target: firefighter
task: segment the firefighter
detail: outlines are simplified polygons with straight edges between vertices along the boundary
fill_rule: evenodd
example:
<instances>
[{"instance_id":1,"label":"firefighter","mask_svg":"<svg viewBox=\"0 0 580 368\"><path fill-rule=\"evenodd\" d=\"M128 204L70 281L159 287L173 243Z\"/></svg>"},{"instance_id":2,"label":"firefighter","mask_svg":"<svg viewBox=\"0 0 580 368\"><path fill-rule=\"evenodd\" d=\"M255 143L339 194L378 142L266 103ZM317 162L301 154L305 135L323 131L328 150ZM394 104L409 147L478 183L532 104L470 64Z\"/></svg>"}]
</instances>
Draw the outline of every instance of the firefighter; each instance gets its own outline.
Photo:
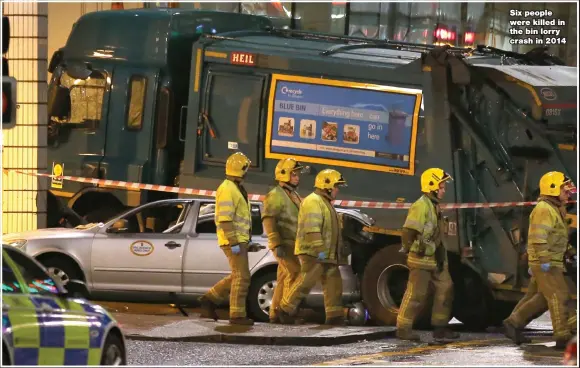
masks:
<instances>
[{"instance_id":1,"label":"firefighter","mask_svg":"<svg viewBox=\"0 0 580 368\"><path fill-rule=\"evenodd\" d=\"M244 178L251 163L249 159L241 152L236 152L227 159L225 169L226 178L218 188L216 196L215 221L217 230L218 243L228 259L232 272L212 287L205 295L200 298L200 303L206 317L218 320L216 310L218 305L226 300L229 292L230 304L230 324L245 325L254 325L254 320L247 318L246 310L246 301L250 279L250 274L248 260L248 255L251 231L251 208L247 193L242 184Z\"/></svg>"},{"instance_id":2,"label":"firefighter","mask_svg":"<svg viewBox=\"0 0 580 368\"><path fill-rule=\"evenodd\" d=\"M453 299L453 284L448 269L446 250L441 240L442 224L439 202L445 194L446 182L452 179L450 175L439 168L430 168L421 175L421 185L422 197L411 206L404 224L402 237L403 245L402 251L408 254L407 263L410 271L408 284L400 308L397 319L397 338L405 340L417 341L421 339L412 330L413 324L427 295L430 284L434 289L434 294L431 321L434 328L433 337L437 341L459 338L459 334L452 331L448 328Z\"/></svg>"},{"instance_id":3,"label":"firefighter","mask_svg":"<svg viewBox=\"0 0 580 368\"><path fill-rule=\"evenodd\" d=\"M571 337L570 322L576 316L570 301L569 289L564 276L564 258L566 253L570 251L568 240L568 225L566 221L566 204L573 186L570 179L560 172L553 171L545 174L540 180L540 195L538 203L530 215L530 223L528 233L528 261L532 276L528 293L504 322L504 334L517 344L530 341L521 332L526 324L545 310L546 306L550 312L557 349L564 349L568 341Z\"/></svg>"},{"instance_id":4,"label":"firefighter","mask_svg":"<svg viewBox=\"0 0 580 368\"><path fill-rule=\"evenodd\" d=\"M264 201L264 209L262 217L263 225L268 237L268 245L278 261L277 276L277 282L270 307L270 323L278 323L275 311L285 293L287 294L297 278L300 271L300 264L298 258L294 253L299 209L302 200L296 190L299 184L301 171L304 167L293 158L287 158L279 161L275 169L275 180L279 183L267 195Z\"/></svg>"},{"instance_id":5,"label":"firefighter","mask_svg":"<svg viewBox=\"0 0 580 368\"><path fill-rule=\"evenodd\" d=\"M295 323L295 316L298 307L318 281L321 280L323 289L326 318L326 324L333 325L344 325L343 309L341 301L342 297L342 280L338 264L345 264L348 256L345 245L342 241L341 232L341 218L337 214L331 201L339 194L339 187L346 186L346 182L338 171L326 168L315 177L315 191L305 198L300 207L295 247L295 254L299 257L301 265L300 275L288 294L283 296L282 302L276 310L276 314L282 323L287 324Z\"/></svg>"}]
</instances>

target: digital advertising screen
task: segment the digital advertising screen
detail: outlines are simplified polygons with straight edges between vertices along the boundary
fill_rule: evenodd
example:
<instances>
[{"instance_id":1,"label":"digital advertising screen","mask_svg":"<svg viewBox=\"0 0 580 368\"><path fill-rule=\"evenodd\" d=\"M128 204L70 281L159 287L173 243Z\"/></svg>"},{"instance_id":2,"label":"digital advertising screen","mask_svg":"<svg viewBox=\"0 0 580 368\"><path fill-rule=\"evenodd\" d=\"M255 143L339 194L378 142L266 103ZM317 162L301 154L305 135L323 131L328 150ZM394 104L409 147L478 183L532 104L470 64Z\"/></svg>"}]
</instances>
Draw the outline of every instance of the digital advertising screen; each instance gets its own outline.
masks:
<instances>
[{"instance_id":1,"label":"digital advertising screen","mask_svg":"<svg viewBox=\"0 0 580 368\"><path fill-rule=\"evenodd\" d=\"M269 102L266 143L266 158L281 158L294 155L299 161L410 175L414 175L414 161L417 127L422 95L421 91L396 87L307 77L273 74Z\"/></svg>"}]
</instances>

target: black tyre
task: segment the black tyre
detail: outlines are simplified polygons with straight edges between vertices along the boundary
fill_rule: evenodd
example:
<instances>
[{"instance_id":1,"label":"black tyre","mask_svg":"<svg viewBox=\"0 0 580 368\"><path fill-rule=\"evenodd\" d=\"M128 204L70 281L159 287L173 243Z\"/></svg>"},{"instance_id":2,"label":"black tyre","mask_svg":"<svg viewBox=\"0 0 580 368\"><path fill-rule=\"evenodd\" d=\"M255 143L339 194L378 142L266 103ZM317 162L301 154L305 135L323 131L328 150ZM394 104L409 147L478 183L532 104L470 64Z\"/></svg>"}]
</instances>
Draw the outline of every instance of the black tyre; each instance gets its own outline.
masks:
<instances>
[{"instance_id":1,"label":"black tyre","mask_svg":"<svg viewBox=\"0 0 580 368\"><path fill-rule=\"evenodd\" d=\"M361 288L363 301L370 314L371 318L378 324L387 325L396 325L396 320L401 302L403 298L407 285L409 272L406 263L406 256L399 252L400 245L394 244L384 248L374 254L366 266L363 275ZM425 325L425 319L424 312L431 303L427 302L415 324L417 326L421 326Z\"/></svg>"},{"instance_id":2,"label":"black tyre","mask_svg":"<svg viewBox=\"0 0 580 368\"><path fill-rule=\"evenodd\" d=\"M59 280L65 288L70 280L79 280L83 281L84 279L82 272L74 262L65 256L52 256L48 258L39 260L47 269L49 274L54 278ZM75 294L70 296L88 298L88 292L83 292L76 289Z\"/></svg>"},{"instance_id":3,"label":"black tyre","mask_svg":"<svg viewBox=\"0 0 580 368\"><path fill-rule=\"evenodd\" d=\"M103 349L100 365L104 366L111 365L127 365L126 356L126 350L121 338L118 335L111 333L107 336Z\"/></svg>"},{"instance_id":4,"label":"black tyre","mask_svg":"<svg viewBox=\"0 0 580 368\"><path fill-rule=\"evenodd\" d=\"M248 313L256 322L268 322L270 309L277 277L276 269L265 273L253 279L250 285L248 293L247 306Z\"/></svg>"},{"instance_id":5,"label":"black tyre","mask_svg":"<svg viewBox=\"0 0 580 368\"><path fill-rule=\"evenodd\" d=\"M488 288L483 282L479 276L465 265L459 265L458 268L452 267L453 271L452 275L454 283L454 291L453 316L463 324L469 331L481 331L492 325L501 324L501 321L509 315L508 308L500 307L494 300ZM496 304L498 307L497 311L493 308Z\"/></svg>"}]
</instances>

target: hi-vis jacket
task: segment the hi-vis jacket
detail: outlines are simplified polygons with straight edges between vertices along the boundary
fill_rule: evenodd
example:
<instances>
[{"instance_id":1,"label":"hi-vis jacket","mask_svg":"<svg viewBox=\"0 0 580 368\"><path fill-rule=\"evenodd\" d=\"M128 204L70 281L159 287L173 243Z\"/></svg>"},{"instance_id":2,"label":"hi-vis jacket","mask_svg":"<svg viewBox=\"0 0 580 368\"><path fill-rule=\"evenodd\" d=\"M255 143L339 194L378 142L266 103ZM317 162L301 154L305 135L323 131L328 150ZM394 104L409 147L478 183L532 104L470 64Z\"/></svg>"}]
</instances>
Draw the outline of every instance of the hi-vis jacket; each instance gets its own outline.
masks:
<instances>
[{"instance_id":1,"label":"hi-vis jacket","mask_svg":"<svg viewBox=\"0 0 580 368\"><path fill-rule=\"evenodd\" d=\"M270 249L274 249L280 245L290 247L294 250L296 236L299 210L301 199L297 192L287 186L276 185L267 195L264 201L264 208L262 217L265 230L268 236L268 244Z\"/></svg>"},{"instance_id":2,"label":"hi-vis jacket","mask_svg":"<svg viewBox=\"0 0 580 368\"><path fill-rule=\"evenodd\" d=\"M415 240L411 246L407 261L409 267L433 270L438 266L435 257L435 253L438 246L442 246L441 241L441 231L439 227L440 210L427 195L422 195L410 208L405 222L403 227L417 231L421 235ZM417 255L421 242L425 247L425 253L423 257Z\"/></svg>"},{"instance_id":3,"label":"hi-vis jacket","mask_svg":"<svg viewBox=\"0 0 580 368\"><path fill-rule=\"evenodd\" d=\"M227 179L217 188L216 199L215 220L219 245L223 246L227 245L232 246L242 243L246 243L250 241L251 227L251 207L246 195L234 181Z\"/></svg>"},{"instance_id":4,"label":"hi-vis jacket","mask_svg":"<svg viewBox=\"0 0 580 368\"><path fill-rule=\"evenodd\" d=\"M342 223L342 219L336 212L329 199L323 193L313 192L305 198L300 207L296 240L295 251L295 255L308 255L317 258L320 252L327 252L328 258L322 262L344 264L347 256L341 235Z\"/></svg>"},{"instance_id":5,"label":"hi-vis jacket","mask_svg":"<svg viewBox=\"0 0 580 368\"><path fill-rule=\"evenodd\" d=\"M565 218L565 208L559 208L559 202L540 196L539 202L531 213L528 235L528 261L530 265L538 265L550 262L553 267L564 268L563 260L568 244L568 227Z\"/></svg>"}]
</instances>

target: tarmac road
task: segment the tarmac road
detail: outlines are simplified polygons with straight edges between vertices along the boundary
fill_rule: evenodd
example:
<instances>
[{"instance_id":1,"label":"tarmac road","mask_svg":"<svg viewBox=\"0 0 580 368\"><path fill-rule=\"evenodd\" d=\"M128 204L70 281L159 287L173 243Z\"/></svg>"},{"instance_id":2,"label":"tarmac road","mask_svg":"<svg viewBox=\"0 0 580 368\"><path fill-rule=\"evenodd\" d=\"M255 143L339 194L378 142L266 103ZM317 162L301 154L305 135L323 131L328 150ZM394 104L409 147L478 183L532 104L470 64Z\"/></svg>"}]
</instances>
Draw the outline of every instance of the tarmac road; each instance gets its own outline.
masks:
<instances>
[{"instance_id":1,"label":"tarmac road","mask_svg":"<svg viewBox=\"0 0 580 368\"><path fill-rule=\"evenodd\" d=\"M430 345L431 331L420 331L423 343L415 343L400 341L393 337L375 341L365 341L356 343L321 347L293 346L252 345L236 344L127 340L128 365L374 365L450 365L465 366L488 365L518 366L525 365L561 365L562 353L542 345L517 347L504 337L500 331L489 330L483 333L461 331L463 326L455 325L462 335L458 342L445 345ZM168 306L135 305L106 303L100 303L119 316L126 313L144 315L170 315L174 318L181 318L176 310ZM529 326L529 333L534 343L549 344L551 333L551 323L548 315L544 315Z\"/></svg>"},{"instance_id":2,"label":"tarmac road","mask_svg":"<svg viewBox=\"0 0 580 368\"><path fill-rule=\"evenodd\" d=\"M133 365L310 365L449 365L465 366L488 365L514 366L531 365L561 365L561 354L556 354L550 349L542 349L529 353L513 345L499 334L464 334L460 342L454 345L444 346L433 346L403 342L393 338L375 341L323 347L279 346L268 346L210 343L128 341L128 364ZM431 334L424 331L425 338Z\"/></svg>"}]
</instances>

